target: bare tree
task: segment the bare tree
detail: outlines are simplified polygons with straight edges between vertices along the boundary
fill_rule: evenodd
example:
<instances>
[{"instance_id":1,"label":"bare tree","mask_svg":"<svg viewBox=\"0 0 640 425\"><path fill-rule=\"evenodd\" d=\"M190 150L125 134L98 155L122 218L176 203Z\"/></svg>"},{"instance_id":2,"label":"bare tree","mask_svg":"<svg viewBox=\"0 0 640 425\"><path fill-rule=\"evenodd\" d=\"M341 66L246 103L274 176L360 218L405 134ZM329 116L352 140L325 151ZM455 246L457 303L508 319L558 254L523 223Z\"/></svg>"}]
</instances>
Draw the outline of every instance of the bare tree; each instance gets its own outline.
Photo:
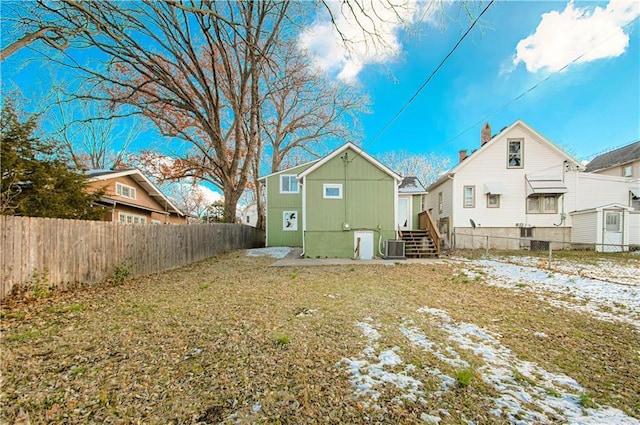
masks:
<instances>
[{"instance_id":1,"label":"bare tree","mask_svg":"<svg viewBox=\"0 0 640 425\"><path fill-rule=\"evenodd\" d=\"M386 165L403 176L410 176L417 177L426 188L432 183L449 168L449 158L432 153L426 154L415 154L404 151L394 151L381 154L377 157Z\"/></svg>"},{"instance_id":2,"label":"bare tree","mask_svg":"<svg viewBox=\"0 0 640 425\"><path fill-rule=\"evenodd\" d=\"M69 154L77 169L113 169L123 165L131 144L140 135L144 128L143 122L137 117L129 117L125 119L113 119L107 105L102 102L85 102L78 100L64 100L62 95L59 91L55 96L54 107L49 109L51 121L55 127L54 136Z\"/></svg>"},{"instance_id":3,"label":"bare tree","mask_svg":"<svg viewBox=\"0 0 640 425\"><path fill-rule=\"evenodd\" d=\"M183 149L173 151L180 154L169 178L190 177L211 182L223 190L225 203L225 220L235 221L237 200L245 188L259 137L260 98L259 89L264 67L267 63L291 6L289 2L187 2L183 3L146 1L123 3L99 2L79 2L64 0L54 4L41 3L66 28L75 29L79 24L92 30L74 32L76 42L99 50L107 59L103 62L81 62L68 53L65 64L88 75L81 97L90 101L111 102L114 117L141 114L152 120L163 136L186 141Z\"/></svg>"}]
</instances>

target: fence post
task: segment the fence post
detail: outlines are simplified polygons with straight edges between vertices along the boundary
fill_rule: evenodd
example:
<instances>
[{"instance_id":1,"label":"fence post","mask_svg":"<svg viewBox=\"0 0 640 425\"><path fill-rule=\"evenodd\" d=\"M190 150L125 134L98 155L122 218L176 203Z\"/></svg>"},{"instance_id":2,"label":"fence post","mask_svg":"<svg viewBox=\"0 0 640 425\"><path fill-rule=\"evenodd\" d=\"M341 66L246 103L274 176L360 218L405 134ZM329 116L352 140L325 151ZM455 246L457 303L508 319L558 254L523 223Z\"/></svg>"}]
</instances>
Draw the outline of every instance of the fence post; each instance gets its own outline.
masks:
<instances>
[{"instance_id":1,"label":"fence post","mask_svg":"<svg viewBox=\"0 0 640 425\"><path fill-rule=\"evenodd\" d=\"M548 262L548 268L551 269L552 265L552 243L553 242L549 241L549 245Z\"/></svg>"}]
</instances>

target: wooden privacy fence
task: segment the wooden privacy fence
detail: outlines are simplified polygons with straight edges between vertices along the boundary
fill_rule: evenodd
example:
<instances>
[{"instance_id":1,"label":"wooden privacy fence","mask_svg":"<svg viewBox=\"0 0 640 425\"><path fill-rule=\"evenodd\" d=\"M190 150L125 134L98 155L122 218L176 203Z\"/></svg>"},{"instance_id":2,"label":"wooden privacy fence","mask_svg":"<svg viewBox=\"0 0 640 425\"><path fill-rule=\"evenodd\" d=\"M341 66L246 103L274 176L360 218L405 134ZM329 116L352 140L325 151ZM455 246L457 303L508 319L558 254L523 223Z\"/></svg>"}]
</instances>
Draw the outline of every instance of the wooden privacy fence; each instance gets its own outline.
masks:
<instances>
[{"instance_id":1,"label":"wooden privacy fence","mask_svg":"<svg viewBox=\"0 0 640 425\"><path fill-rule=\"evenodd\" d=\"M69 283L97 283L113 275L115 267L129 267L131 277L164 271L204 259L220 253L236 249L264 246L264 232L249 226L238 224L154 225L137 225L107 222L6 216L0 216L1 241L0 300L10 294L15 285L28 285L38 282L52 287L63 286Z\"/></svg>"}]
</instances>

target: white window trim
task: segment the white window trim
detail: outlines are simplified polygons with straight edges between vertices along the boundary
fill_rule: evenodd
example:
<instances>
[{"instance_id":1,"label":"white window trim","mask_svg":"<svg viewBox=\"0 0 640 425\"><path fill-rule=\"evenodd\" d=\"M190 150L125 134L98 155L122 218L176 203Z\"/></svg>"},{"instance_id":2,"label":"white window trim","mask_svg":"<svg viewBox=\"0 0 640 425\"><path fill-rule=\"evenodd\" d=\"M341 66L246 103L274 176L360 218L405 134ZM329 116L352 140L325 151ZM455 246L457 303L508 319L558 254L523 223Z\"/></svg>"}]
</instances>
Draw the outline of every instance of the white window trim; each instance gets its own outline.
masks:
<instances>
[{"instance_id":1,"label":"white window trim","mask_svg":"<svg viewBox=\"0 0 640 425\"><path fill-rule=\"evenodd\" d=\"M633 168L632 164L622 165L622 176L625 177L633 177ZM628 169L628 174L627 172Z\"/></svg>"},{"instance_id":2,"label":"white window trim","mask_svg":"<svg viewBox=\"0 0 640 425\"><path fill-rule=\"evenodd\" d=\"M508 169L520 169L524 168L524 139L507 139L507 154L506 165ZM520 142L520 165L518 166L512 166L509 164L510 154L509 148L511 142Z\"/></svg>"},{"instance_id":3,"label":"white window trim","mask_svg":"<svg viewBox=\"0 0 640 425\"><path fill-rule=\"evenodd\" d=\"M441 190L438 194L438 213L441 214L443 213L443 193Z\"/></svg>"},{"instance_id":4,"label":"white window trim","mask_svg":"<svg viewBox=\"0 0 640 425\"><path fill-rule=\"evenodd\" d=\"M526 200L526 214L557 214L558 210L559 198L557 195L549 194L541 194L539 195L533 195L529 196ZM544 205L544 201L546 197L551 197L555 198L554 204L555 206L554 210L545 210ZM538 203L539 209L533 210L529 209L529 198L538 198Z\"/></svg>"},{"instance_id":5,"label":"white window trim","mask_svg":"<svg viewBox=\"0 0 640 425\"><path fill-rule=\"evenodd\" d=\"M116 183L116 194L125 198L136 200L136 190L134 187L117 182ZM130 195L124 195L123 192L123 188L127 188Z\"/></svg>"},{"instance_id":6,"label":"white window trim","mask_svg":"<svg viewBox=\"0 0 640 425\"><path fill-rule=\"evenodd\" d=\"M326 199L342 199L343 197L343 184L326 183L324 184L323 185L323 198ZM327 193L327 189L338 189L339 193L335 196L329 195Z\"/></svg>"},{"instance_id":7,"label":"white window trim","mask_svg":"<svg viewBox=\"0 0 640 425\"><path fill-rule=\"evenodd\" d=\"M475 198L476 196L475 186L473 185L466 185L464 186L463 187L463 208L475 208L476 202ZM472 195L471 198L472 202L471 205L467 205L466 202L466 192L469 187L472 191Z\"/></svg>"},{"instance_id":8,"label":"white window trim","mask_svg":"<svg viewBox=\"0 0 640 425\"><path fill-rule=\"evenodd\" d=\"M147 218L144 216L119 212L118 215L118 223L133 224L146 224L146 222Z\"/></svg>"},{"instance_id":9,"label":"white window trim","mask_svg":"<svg viewBox=\"0 0 640 425\"><path fill-rule=\"evenodd\" d=\"M283 194L298 194L299 192L299 186L297 180L297 176L294 174L282 174L284 175L280 175L279 184L280 182L280 193ZM293 179L295 183L294 186L295 190L283 190L283 180L284 178Z\"/></svg>"},{"instance_id":10,"label":"white window trim","mask_svg":"<svg viewBox=\"0 0 640 425\"><path fill-rule=\"evenodd\" d=\"M500 195L496 194L487 193L487 208L500 208ZM494 205L493 206L490 202L491 196L496 197L496 204Z\"/></svg>"}]
</instances>

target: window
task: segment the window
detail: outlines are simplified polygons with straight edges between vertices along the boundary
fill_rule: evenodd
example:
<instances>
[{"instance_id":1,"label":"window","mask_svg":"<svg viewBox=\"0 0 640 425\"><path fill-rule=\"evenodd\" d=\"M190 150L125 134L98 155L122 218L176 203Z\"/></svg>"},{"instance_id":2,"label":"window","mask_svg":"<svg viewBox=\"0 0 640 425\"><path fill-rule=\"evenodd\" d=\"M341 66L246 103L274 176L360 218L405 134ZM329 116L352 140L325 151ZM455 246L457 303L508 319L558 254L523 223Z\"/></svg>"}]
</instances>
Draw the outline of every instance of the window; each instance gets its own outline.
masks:
<instances>
[{"instance_id":1,"label":"window","mask_svg":"<svg viewBox=\"0 0 640 425\"><path fill-rule=\"evenodd\" d=\"M464 194L463 207L466 208L474 208L475 206L475 186L464 186L463 192Z\"/></svg>"},{"instance_id":2,"label":"window","mask_svg":"<svg viewBox=\"0 0 640 425\"><path fill-rule=\"evenodd\" d=\"M283 214L283 231L297 231L298 229L297 223L298 219L298 216L297 211L284 211Z\"/></svg>"},{"instance_id":3,"label":"window","mask_svg":"<svg viewBox=\"0 0 640 425\"><path fill-rule=\"evenodd\" d=\"M123 213L119 213L118 216L118 221L122 223L139 224L146 224L146 217L142 216Z\"/></svg>"},{"instance_id":4,"label":"window","mask_svg":"<svg viewBox=\"0 0 640 425\"><path fill-rule=\"evenodd\" d=\"M509 139L507 143L508 143L508 157L507 168L523 168L523 140L513 140Z\"/></svg>"},{"instance_id":5,"label":"window","mask_svg":"<svg viewBox=\"0 0 640 425\"><path fill-rule=\"evenodd\" d=\"M633 174L632 169L632 165L627 165L622 167L622 176L625 177L632 177Z\"/></svg>"},{"instance_id":6,"label":"window","mask_svg":"<svg viewBox=\"0 0 640 425\"><path fill-rule=\"evenodd\" d=\"M605 214L605 230L608 232L621 232L621 213L617 211L606 211Z\"/></svg>"},{"instance_id":7,"label":"window","mask_svg":"<svg viewBox=\"0 0 640 425\"><path fill-rule=\"evenodd\" d=\"M520 230L520 237L523 238L533 238L533 227L521 227Z\"/></svg>"},{"instance_id":8,"label":"window","mask_svg":"<svg viewBox=\"0 0 640 425\"><path fill-rule=\"evenodd\" d=\"M281 175L280 180L280 193L290 193L290 194L299 192L297 182L296 175Z\"/></svg>"},{"instance_id":9,"label":"window","mask_svg":"<svg viewBox=\"0 0 640 425\"><path fill-rule=\"evenodd\" d=\"M557 195L534 195L527 198L527 213L557 213Z\"/></svg>"},{"instance_id":10,"label":"window","mask_svg":"<svg viewBox=\"0 0 640 425\"><path fill-rule=\"evenodd\" d=\"M489 193L488 195L487 193L487 208L499 208L500 206L500 195L494 194Z\"/></svg>"},{"instance_id":11,"label":"window","mask_svg":"<svg viewBox=\"0 0 640 425\"><path fill-rule=\"evenodd\" d=\"M136 192L135 188L116 182L116 194L130 199L136 199Z\"/></svg>"},{"instance_id":12,"label":"window","mask_svg":"<svg viewBox=\"0 0 640 425\"><path fill-rule=\"evenodd\" d=\"M323 198L328 199L342 199L342 184L323 184Z\"/></svg>"},{"instance_id":13,"label":"window","mask_svg":"<svg viewBox=\"0 0 640 425\"><path fill-rule=\"evenodd\" d=\"M441 214L443 213L443 194L444 193L440 192L438 194L438 213Z\"/></svg>"},{"instance_id":14,"label":"window","mask_svg":"<svg viewBox=\"0 0 640 425\"><path fill-rule=\"evenodd\" d=\"M629 205L633 208L637 210L640 210L640 197L634 195L634 193L630 192L630 201Z\"/></svg>"}]
</instances>

